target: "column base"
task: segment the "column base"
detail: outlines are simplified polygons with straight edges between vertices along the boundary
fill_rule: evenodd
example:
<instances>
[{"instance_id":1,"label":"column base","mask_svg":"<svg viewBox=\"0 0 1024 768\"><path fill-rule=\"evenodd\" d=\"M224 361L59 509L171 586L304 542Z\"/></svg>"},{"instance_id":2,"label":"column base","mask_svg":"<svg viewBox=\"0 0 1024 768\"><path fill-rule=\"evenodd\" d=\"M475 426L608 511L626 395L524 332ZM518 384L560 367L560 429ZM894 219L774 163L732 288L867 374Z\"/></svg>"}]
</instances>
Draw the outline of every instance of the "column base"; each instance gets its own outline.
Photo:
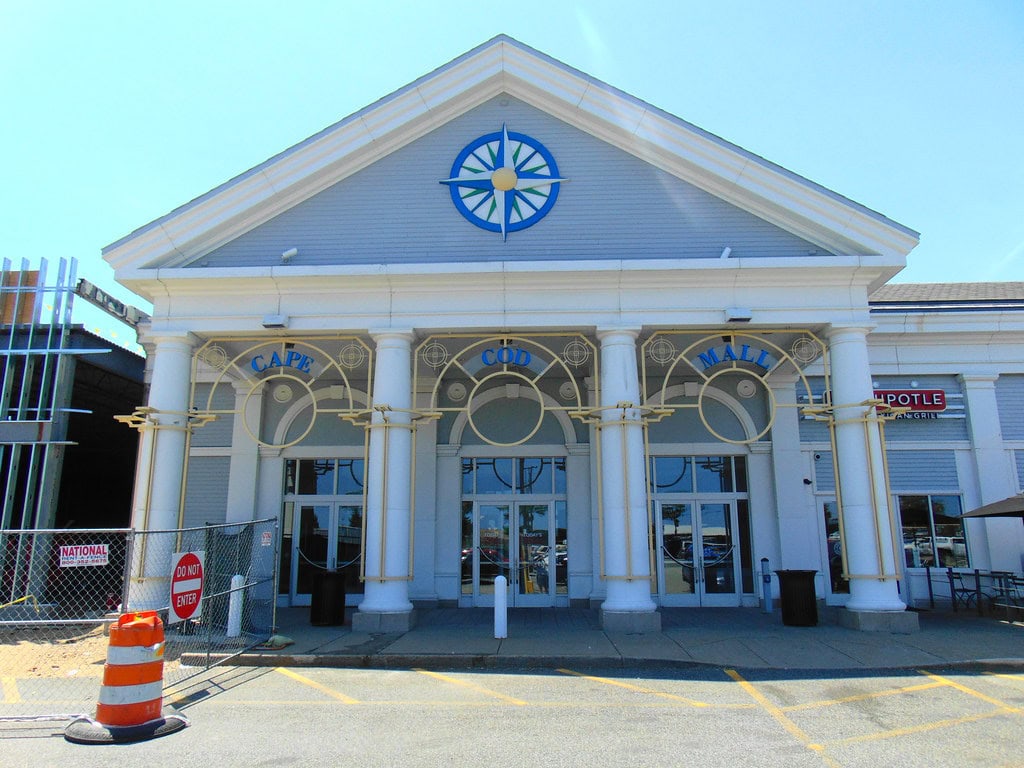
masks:
<instances>
[{"instance_id":1,"label":"column base","mask_svg":"<svg viewBox=\"0 0 1024 768\"><path fill-rule=\"evenodd\" d=\"M911 611L867 611L843 609L838 614L838 619L841 626L859 631L872 632L886 632L898 634L912 634L920 630L918 613Z\"/></svg>"},{"instance_id":2,"label":"column base","mask_svg":"<svg viewBox=\"0 0 1024 768\"><path fill-rule=\"evenodd\" d=\"M661 614L656 611L615 611L602 608L600 612L601 627L604 631L630 633L659 633L662 627Z\"/></svg>"},{"instance_id":3,"label":"column base","mask_svg":"<svg viewBox=\"0 0 1024 768\"><path fill-rule=\"evenodd\" d=\"M379 612L358 610L352 614L352 631L357 632L363 632L372 634L408 632L415 626L417 613L415 609L403 612Z\"/></svg>"}]
</instances>

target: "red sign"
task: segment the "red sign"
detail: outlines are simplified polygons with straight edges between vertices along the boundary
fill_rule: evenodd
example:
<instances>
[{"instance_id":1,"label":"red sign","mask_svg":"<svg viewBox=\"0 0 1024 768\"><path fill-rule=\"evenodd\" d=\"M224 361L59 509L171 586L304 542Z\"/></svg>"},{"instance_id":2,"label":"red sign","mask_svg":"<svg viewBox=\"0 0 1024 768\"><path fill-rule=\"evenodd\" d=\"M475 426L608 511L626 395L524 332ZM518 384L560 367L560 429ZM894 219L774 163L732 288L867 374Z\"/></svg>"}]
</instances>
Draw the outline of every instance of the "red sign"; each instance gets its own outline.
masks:
<instances>
[{"instance_id":1,"label":"red sign","mask_svg":"<svg viewBox=\"0 0 1024 768\"><path fill-rule=\"evenodd\" d=\"M946 393L942 390L929 390L913 389L905 390L875 389L874 397L880 400L887 406L904 408L909 407L912 412L941 412L946 410Z\"/></svg>"},{"instance_id":2,"label":"red sign","mask_svg":"<svg viewBox=\"0 0 1024 768\"><path fill-rule=\"evenodd\" d=\"M172 557L172 569L170 595L170 610L168 624L192 618L197 618L201 613L201 601L204 571L203 564L205 552L176 553Z\"/></svg>"}]
</instances>

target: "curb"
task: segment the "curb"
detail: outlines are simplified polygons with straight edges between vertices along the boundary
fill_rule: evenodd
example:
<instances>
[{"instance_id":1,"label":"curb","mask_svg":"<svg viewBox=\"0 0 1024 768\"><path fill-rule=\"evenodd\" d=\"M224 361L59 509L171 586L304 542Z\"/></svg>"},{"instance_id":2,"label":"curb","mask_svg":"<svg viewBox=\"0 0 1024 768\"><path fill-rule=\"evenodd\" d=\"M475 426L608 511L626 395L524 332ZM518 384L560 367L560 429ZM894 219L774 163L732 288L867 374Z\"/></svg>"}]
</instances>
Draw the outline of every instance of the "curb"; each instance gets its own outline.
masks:
<instances>
[{"instance_id":1,"label":"curb","mask_svg":"<svg viewBox=\"0 0 1024 768\"><path fill-rule=\"evenodd\" d=\"M913 664L849 667L778 667L750 666L743 664L716 663L693 660L614 656L508 656L453 654L316 654L312 653L273 655L262 653L246 653L239 655L182 654L181 664L200 667L225 663L242 667L307 667L401 669L418 668L439 670L450 669L539 669L576 668L674 669L735 667L741 669L770 670L819 674L824 671L840 673L895 670L992 669L1024 669L1024 658L1016 657L936 662Z\"/></svg>"}]
</instances>

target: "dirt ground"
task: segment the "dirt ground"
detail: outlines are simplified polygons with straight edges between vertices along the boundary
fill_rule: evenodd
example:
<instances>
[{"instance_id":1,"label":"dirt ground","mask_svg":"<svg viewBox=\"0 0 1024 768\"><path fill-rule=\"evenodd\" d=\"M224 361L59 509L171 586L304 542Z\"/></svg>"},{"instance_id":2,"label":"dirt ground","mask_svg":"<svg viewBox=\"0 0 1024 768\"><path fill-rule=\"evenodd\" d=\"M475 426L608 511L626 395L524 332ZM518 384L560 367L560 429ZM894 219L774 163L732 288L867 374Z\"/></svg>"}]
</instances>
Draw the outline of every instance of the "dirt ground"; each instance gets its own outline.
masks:
<instances>
[{"instance_id":1,"label":"dirt ground","mask_svg":"<svg viewBox=\"0 0 1024 768\"><path fill-rule=\"evenodd\" d=\"M108 646L108 638L101 623L94 626L57 626L0 628L0 676L20 678L33 677L40 678L65 677L102 677ZM172 658L165 658L165 669L176 667L177 662Z\"/></svg>"}]
</instances>

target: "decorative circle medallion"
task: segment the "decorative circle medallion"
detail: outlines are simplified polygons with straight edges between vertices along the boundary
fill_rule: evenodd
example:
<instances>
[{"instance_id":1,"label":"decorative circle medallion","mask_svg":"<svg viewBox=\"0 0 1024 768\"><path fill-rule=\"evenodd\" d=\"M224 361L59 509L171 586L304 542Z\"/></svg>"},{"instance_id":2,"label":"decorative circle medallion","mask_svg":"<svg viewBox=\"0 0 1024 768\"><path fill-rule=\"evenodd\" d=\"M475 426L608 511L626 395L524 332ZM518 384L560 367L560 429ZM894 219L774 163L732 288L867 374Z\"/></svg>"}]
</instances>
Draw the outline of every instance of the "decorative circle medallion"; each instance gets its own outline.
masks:
<instances>
[{"instance_id":1,"label":"decorative circle medallion","mask_svg":"<svg viewBox=\"0 0 1024 768\"><path fill-rule=\"evenodd\" d=\"M484 135L469 143L455 159L448 179L439 182L448 185L453 203L461 215L477 227L501 234L505 240L509 233L525 229L540 221L553 208L562 181L554 158L540 142L523 134L511 132L503 125L501 131Z\"/></svg>"}]
</instances>

